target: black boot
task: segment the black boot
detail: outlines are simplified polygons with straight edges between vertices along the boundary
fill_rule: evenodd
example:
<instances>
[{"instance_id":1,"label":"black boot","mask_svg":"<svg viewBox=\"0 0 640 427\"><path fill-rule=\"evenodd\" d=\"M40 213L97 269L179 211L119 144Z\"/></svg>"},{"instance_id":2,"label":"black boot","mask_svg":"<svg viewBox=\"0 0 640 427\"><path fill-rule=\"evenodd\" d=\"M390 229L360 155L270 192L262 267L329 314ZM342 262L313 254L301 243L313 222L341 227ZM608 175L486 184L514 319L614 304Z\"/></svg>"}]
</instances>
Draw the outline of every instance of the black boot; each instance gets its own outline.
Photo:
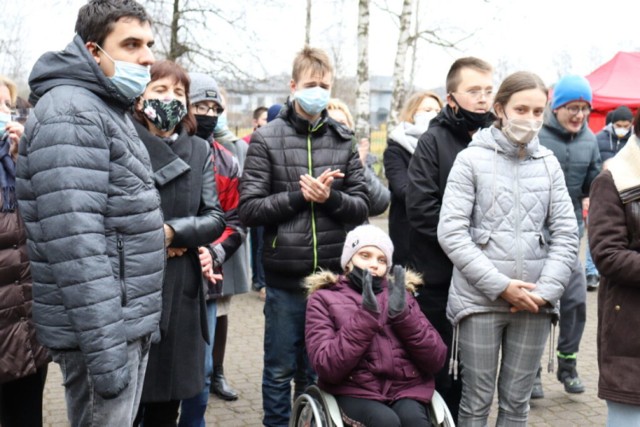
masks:
<instances>
[{"instance_id":1,"label":"black boot","mask_svg":"<svg viewBox=\"0 0 640 427\"><path fill-rule=\"evenodd\" d=\"M210 390L210 392L218 396L222 399L228 401L233 401L238 399L238 395L236 391L230 387L225 378L223 370L223 366L215 366L214 368Z\"/></svg>"},{"instance_id":2,"label":"black boot","mask_svg":"<svg viewBox=\"0 0 640 427\"><path fill-rule=\"evenodd\" d=\"M574 354L568 354L558 353L558 364L557 377L559 381L563 383L566 392L575 394L584 392L585 388L577 373L576 366L577 362Z\"/></svg>"}]
</instances>

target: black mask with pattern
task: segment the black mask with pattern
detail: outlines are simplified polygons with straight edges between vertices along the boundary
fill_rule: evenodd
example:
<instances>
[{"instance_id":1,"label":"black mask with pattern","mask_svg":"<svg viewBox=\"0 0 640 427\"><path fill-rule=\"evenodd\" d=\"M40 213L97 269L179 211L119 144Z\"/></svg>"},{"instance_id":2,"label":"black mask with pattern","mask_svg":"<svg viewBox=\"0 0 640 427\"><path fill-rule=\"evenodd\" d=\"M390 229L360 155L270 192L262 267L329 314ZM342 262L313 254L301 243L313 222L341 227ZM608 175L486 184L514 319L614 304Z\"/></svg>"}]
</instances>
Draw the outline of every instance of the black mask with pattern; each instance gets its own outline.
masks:
<instances>
[{"instance_id":1,"label":"black mask with pattern","mask_svg":"<svg viewBox=\"0 0 640 427\"><path fill-rule=\"evenodd\" d=\"M180 100L174 99L167 101L159 99L145 99L143 102L142 111L146 118L160 131L173 131L187 114L187 108Z\"/></svg>"}]
</instances>

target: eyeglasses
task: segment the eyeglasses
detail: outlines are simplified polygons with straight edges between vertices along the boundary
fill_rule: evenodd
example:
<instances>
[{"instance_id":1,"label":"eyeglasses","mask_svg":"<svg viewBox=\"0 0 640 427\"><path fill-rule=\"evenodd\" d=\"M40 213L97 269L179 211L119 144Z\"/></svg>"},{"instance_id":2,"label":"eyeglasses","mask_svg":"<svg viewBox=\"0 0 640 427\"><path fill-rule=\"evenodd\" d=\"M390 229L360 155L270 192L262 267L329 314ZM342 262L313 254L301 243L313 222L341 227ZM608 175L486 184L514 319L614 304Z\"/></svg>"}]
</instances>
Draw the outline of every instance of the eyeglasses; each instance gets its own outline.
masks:
<instances>
[{"instance_id":1,"label":"eyeglasses","mask_svg":"<svg viewBox=\"0 0 640 427\"><path fill-rule=\"evenodd\" d=\"M195 104L195 109L198 115L206 115L210 112L208 111L213 111L215 116L216 115L221 115L223 111L224 110L220 107L216 105L212 107L208 105L204 104Z\"/></svg>"},{"instance_id":2,"label":"eyeglasses","mask_svg":"<svg viewBox=\"0 0 640 427\"><path fill-rule=\"evenodd\" d=\"M589 115L591 111L591 107L587 106L581 106L583 107L572 105L574 106L563 106L570 114L574 116L579 114L581 112L585 115Z\"/></svg>"},{"instance_id":3,"label":"eyeglasses","mask_svg":"<svg viewBox=\"0 0 640 427\"><path fill-rule=\"evenodd\" d=\"M463 92L461 92L467 95L471 98L475 100L477 100L484 96L486 98L491 98L493 95L493 89L488 89L484 90L478 89L472 89L474 90L470 90Z\"/></svg>"}]
</instances>

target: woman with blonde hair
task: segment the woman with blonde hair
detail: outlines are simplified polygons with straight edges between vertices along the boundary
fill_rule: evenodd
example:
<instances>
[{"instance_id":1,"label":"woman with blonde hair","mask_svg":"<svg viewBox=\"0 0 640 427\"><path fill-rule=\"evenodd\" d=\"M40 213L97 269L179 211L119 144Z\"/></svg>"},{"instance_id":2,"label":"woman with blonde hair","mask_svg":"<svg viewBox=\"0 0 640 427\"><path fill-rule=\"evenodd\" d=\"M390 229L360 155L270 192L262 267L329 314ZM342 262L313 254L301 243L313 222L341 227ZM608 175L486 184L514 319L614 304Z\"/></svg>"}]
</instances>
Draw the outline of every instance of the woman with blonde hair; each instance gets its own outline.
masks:
<instances>
[{"instance_id":1,"label":"woman with blonde hair","mask_svg":"<svg viewBox=\"0 0 640 427\"><path fill-rule=\"evenodd\" d=\"M409 260L409 241L407 237L410 229L406 214L405 199L406 189L408 182L408 165L417 145L419 137L427 130L429 123L442 109L442 101L434 92L422 91L413 94L405 104L399 116L400 122L388 136L387 148L384 153L384 167L391 194L391 203L389 217L389 233L396 249L393 260L394 264L406 265Z\"/></svg>"},{"instance_id":2,"label":"woman with blonde hair","mask_svg":"<svg viewBox=\"0 0 640 427\"><path fill-rule=\"evenodd\" d=\"M364 169L364 175L369 193L370 205L369 216L374 216L382 214L389 206L390 196L389 190L384 186L371 167L376 161L376 157L369 153L369 138L362 138L358 143L358 148L360 159ZM335 98L331 98L327 106L327 110L330 117L334 121L347 127L349 131L353 132L354 128L354 123L353 118L347 105L342 100Z\"/></svg>"},{"instance_id":3,"label":"woman with blonde hair","mask_svg":"<svg viewBox=\"0 0 640 427\"><path fill-rule=\"evenodd\" d=\"M26 245L26 237L24 224L19 214L15 192L16 166L18 142L25 128L11 117L17 97L17 86L6 77L0 76L0 341L2 348L0 355L0 425L5 427L20 426L42 426L42 397L47 373L48 355L47 350L38 343L32 317L32 282Z\"/></svg>"}]
</instances>

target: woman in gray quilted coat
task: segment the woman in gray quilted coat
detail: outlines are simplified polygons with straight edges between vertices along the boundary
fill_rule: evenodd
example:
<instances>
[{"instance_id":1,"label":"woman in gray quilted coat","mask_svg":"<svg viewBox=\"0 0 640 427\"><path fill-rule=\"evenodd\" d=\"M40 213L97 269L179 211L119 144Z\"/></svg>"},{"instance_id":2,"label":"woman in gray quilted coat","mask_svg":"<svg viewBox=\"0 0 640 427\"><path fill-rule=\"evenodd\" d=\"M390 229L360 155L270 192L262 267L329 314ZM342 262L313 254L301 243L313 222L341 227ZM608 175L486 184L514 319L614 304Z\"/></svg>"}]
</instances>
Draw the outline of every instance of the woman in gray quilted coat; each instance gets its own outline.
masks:
<instances>
[{"instance_id":1,"label":"woman in gray quilted coat","mask_svg":"<svg viewBox=\"0 0 640 427\"><path fill-rule=\"evenodd\" d=\"M494 109L497 119L493 126L478 131L467 149L459 154L449 176L444 196L438 230L439 242L455 267L449 294L447 314L455 329L452 355L463 365L463 388L458 421L460 426L486 425L497 379L499 408L496 425L525 426L527 422L531 389L560 298L568 281L578 248L577 224L559 163L550 151L539 144L537 134L541 126L548 95L545 85L537 75L527 72L517 72L506 78L495 96ZM483 96L473 90L457 96ZM450 363L456 376L457 363Z\"/></svg>"}]
</instances>

